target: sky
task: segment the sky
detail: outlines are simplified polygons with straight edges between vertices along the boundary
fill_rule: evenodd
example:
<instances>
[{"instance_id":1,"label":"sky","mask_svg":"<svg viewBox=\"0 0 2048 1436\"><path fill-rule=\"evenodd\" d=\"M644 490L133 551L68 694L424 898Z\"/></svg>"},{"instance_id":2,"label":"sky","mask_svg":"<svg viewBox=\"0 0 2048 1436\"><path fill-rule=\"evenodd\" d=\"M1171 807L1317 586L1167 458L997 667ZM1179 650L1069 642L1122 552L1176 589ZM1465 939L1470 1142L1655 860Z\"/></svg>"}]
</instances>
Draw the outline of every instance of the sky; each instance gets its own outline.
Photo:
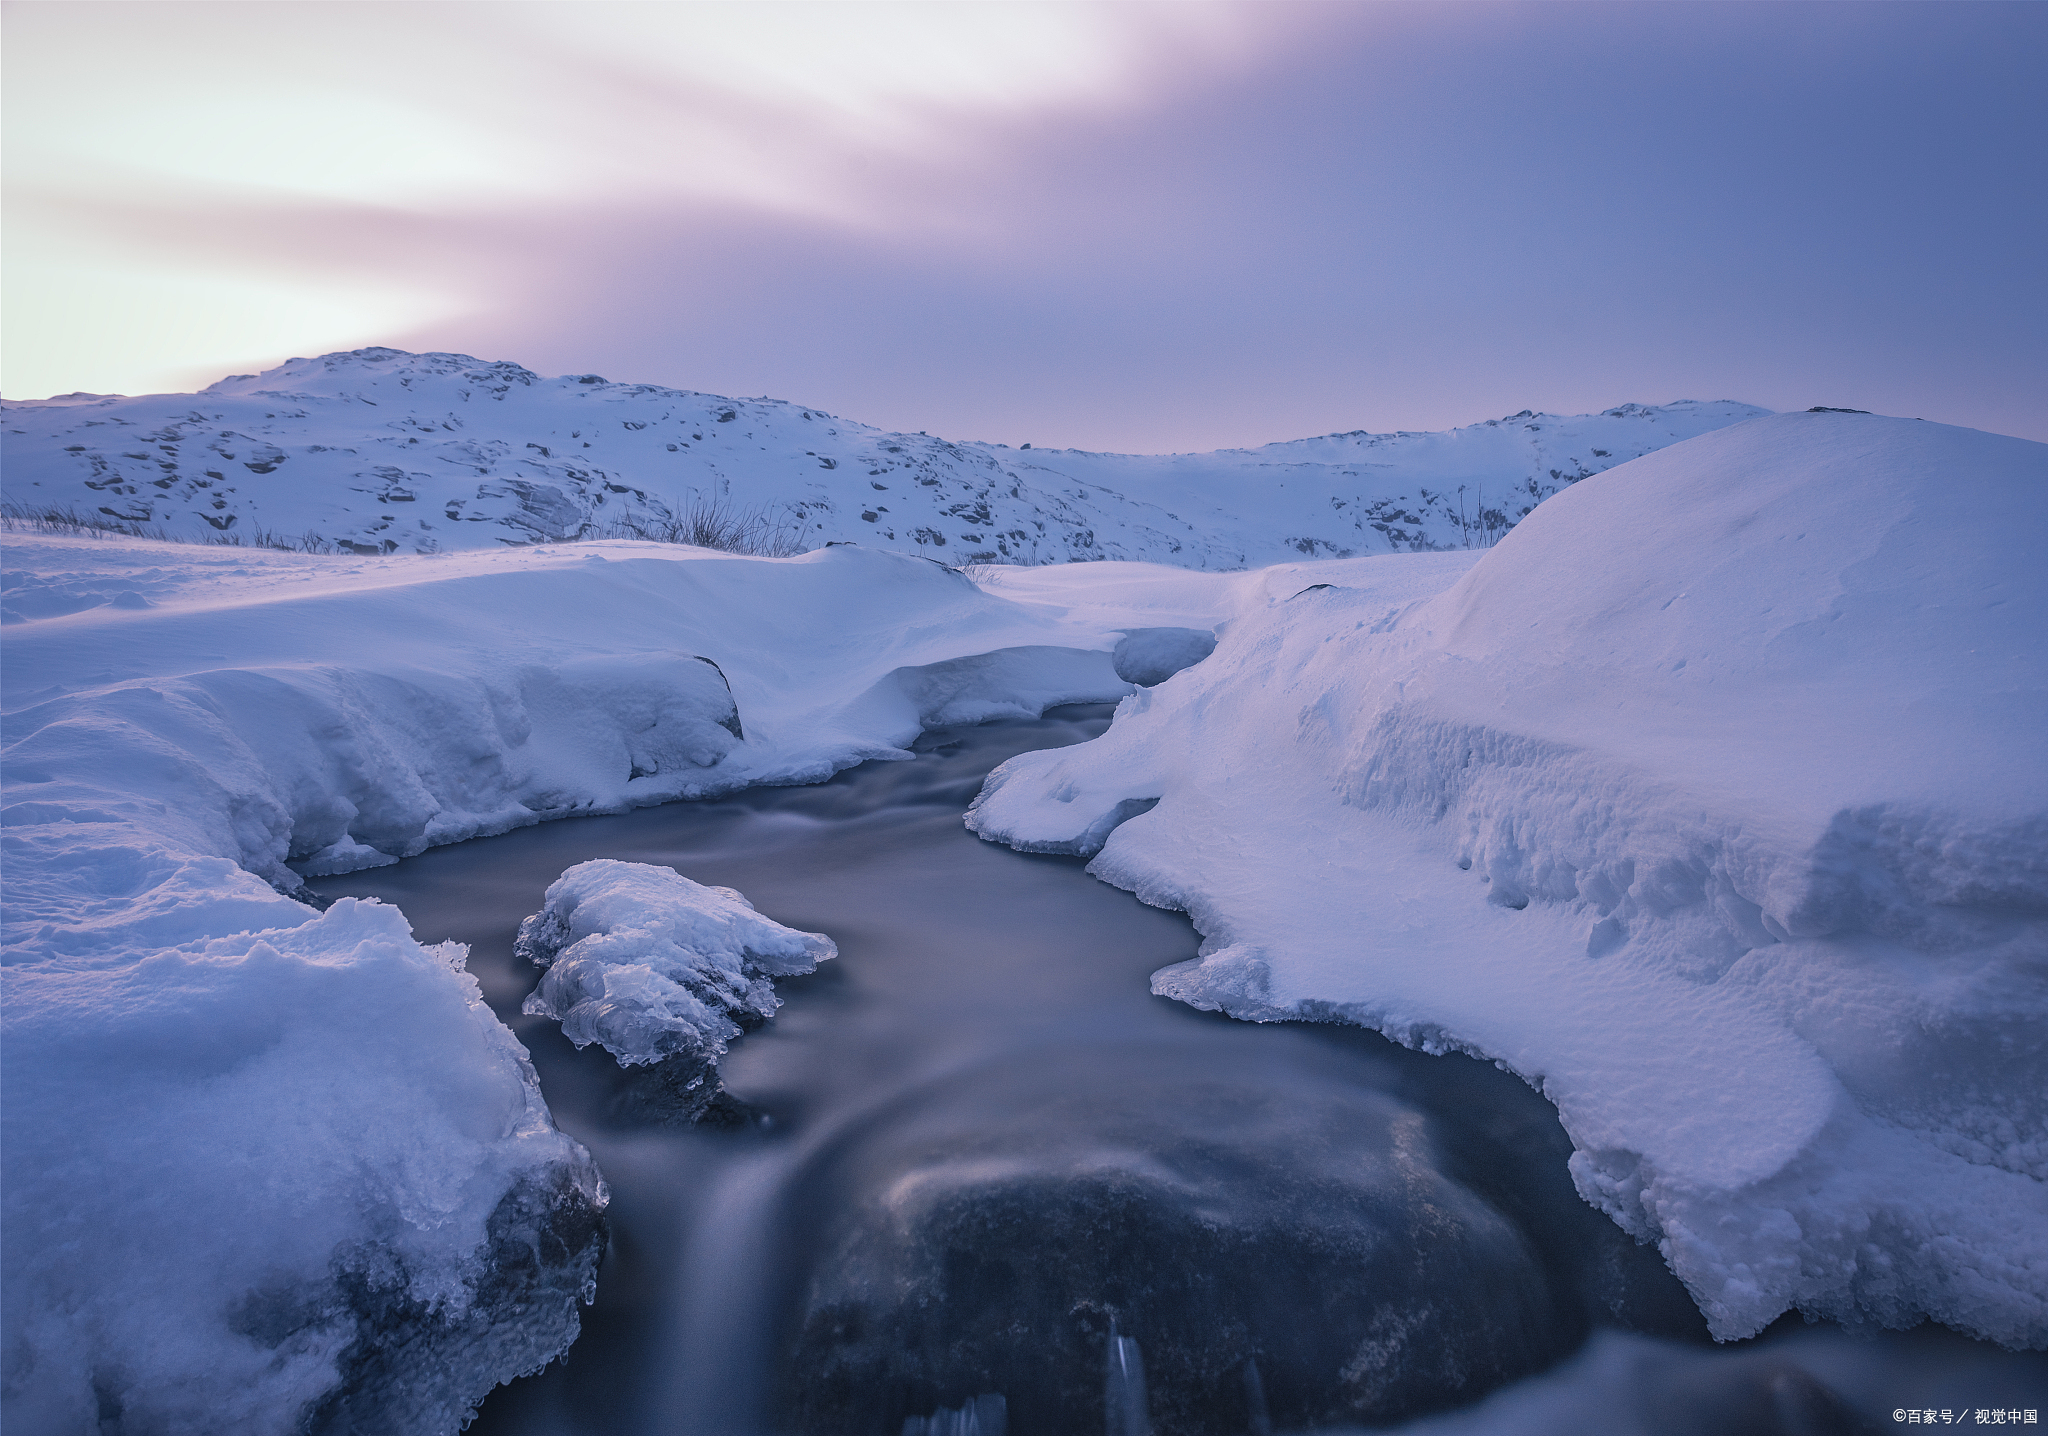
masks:
<instances>
[{"instance_id":1,"label":"sky","mask_svg":"<svg viewBox=\"0 0 2048 1436\"><path fill-rule=\"evenodd\" d=\"M4 6L4 293L0 393L184 391L300 355L372 345L454 350L535 369L794 401L887 428L1001 442L1144 452L1206 450L1338 431L1442 428L1530 408L1565 414L1689 398L1869 409L2048 439L2048 4L1769 4L912 3L484 3L33 0Z\"/></svg>"}]
</instances>

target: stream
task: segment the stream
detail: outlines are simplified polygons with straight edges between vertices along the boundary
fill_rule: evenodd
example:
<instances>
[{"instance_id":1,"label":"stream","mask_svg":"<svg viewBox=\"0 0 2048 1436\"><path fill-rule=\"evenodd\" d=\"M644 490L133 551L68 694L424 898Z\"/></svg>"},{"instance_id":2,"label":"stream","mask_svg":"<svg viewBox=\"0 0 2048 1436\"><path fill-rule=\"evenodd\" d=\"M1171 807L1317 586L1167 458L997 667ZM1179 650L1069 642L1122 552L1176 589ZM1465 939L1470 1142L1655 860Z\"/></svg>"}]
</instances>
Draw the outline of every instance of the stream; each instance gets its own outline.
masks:
<instances>
[{"instance_id":1,"label":"stream","mask_svg":"<svg viewBox=\"0 0 2048 1436\"><path fill-rule=\"evenodd\" d=\"M421 941L460 940L489 1003L529 1049L556 1122L592 1150L611 1188L612 1241L580 1339L564 1361L492 1393L472 1430L494 1436L661 1432L666 1436L989 1436L1064 1433L1182 1436L1392 1424L1468 1406L1490 1392L1584 1420L1541 1430L1856 1431L1904 1406L2048 1405L2042 1363L1934 1329L1870 1339L1788 1318L1757 1341L1716 1349L1689 1298L1657 1257L1579 1199L1565 1170L1571 1148L1550 1106L1516 1077L1476 1059L1417 1054L1357 1028L1242 1024L1149 995L1149 974L1196 952L1191 924L1088 877L1079 859L1020 854L976 840L959 821L988 770L1016 752L1083 741L1107 728L1109 705L1071 705L1041 718L926 732L911 762L869 763L824 783L541 825L310 885L324 897L375 897L402 907ZM781 981L778 1018L732 1044L722 1125L676 1126L599 1046L576 1052L551 1021L519 1013L540 974L511 955L514 930L564 868L596 856L673 866L697 882L735 887L777 922L830 935L842 954L813 975ZM1538 1429L1492 1405L1441 1429Z\"/></svg>"}]
</instances>

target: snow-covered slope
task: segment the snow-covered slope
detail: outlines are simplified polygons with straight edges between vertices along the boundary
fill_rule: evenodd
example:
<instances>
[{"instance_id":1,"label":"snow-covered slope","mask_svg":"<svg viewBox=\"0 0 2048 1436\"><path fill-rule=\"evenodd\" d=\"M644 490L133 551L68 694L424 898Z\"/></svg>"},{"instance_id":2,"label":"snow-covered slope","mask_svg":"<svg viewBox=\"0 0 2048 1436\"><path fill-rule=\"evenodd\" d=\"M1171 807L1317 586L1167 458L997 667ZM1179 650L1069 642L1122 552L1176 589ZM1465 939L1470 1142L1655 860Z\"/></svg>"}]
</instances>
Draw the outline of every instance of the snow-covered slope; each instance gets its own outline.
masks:
<instances>
[{"instance_id":1,"label":"snow-covered slope","mask_svg":"<svg viewBox=\"0 0 2048 1436\"><path fill-rule=\"evenodd\" d=\"M1765 412L1733 402L1633 405L1573 419L1526 413L1442 433L1343 434L1204 455L1134 456L1026 449L888 433L782 401L729 399L584 375L544 380L515 364L374 349L294 360L262 375L229 378L196 395L81 397L4 405L5 500L24 509L67 509L174 536L320 543L362 553L417 553L584 538L641 536L703 503L772 510L804 548L840 539L931 554L952 563L1130 559L1229 570L1297 558L1484 546L1561 487L1632 458Z\"/></svg>"},{"instance_id":2,"label":"snow-covered slope","mask_svg":"<svg viewBox=\"0 0 2048 1436\"><path fill-rule=\"evenodd\" d=\"M601 1251L602 1185L586 1153L553 1127L524 1051L483 1004L458 947L422 948L395 909L351 900L320 914L292 898L302 872L351 870L475 834L760 782L810 781L911 739L926 722L964 721L1130 692L1110 666L1118 633L987 596L961 575L918 559L843 546L788 560L743 559L656 543L350 559L124 540L8 537L6 582L49 599L48 616L10 626L4 652L6 754L4 1322L0 1322L0 1390L10 1431L93 1432L110 1412L130 1431L452 1430L483 1393L566 1348Z\"/></svg>"},{"instance_id":3,"label":"snow-covered slope","mask_svg":"<svg viewBox=\"0 0 2048 1436\"><path fill-rule=\"evenodd\" d=\"M1832 413L1764 418L1680 445L1560 494L1439 596L1418 603L1397 559L1351 560L1227 624L1214 657L1126 700L1103 738L1014 759L990 777L969 826L1030 851L1101 851L1091 870L1153 903L1187 909L1207 937L1202 958L1156 974L1154 991L1251 1019L1354 1020L1416 1044L1494 1056L1541 1087L1573 1136L1581 1193L1660 1248L1722 1337L1752 1334L1786 1309L1909 1325L1924 1315L2011 1344L2048 1345L2048 576L2048 446L1911 421Z\"/></svg>"}]
</instances>

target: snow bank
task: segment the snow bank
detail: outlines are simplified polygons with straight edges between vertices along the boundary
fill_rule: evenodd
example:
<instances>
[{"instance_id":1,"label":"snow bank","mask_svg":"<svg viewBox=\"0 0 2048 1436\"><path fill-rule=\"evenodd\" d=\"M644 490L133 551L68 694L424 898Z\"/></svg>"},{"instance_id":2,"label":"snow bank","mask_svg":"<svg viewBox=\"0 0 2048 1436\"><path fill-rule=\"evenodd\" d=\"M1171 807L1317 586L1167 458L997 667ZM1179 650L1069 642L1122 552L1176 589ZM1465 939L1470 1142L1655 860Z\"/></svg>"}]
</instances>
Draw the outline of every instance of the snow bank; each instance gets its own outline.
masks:
<instances>
[{"instance_id":1,"label":"snow bank","mask_svg":"<svg viewBox=\"0 0 2048 1436\"><path fill-rule=\"evenodd\" d=\"M361 1430L453 1431L490 1386L543 1365L574 1339L602 1249L603 1188L585 1152L552 1126L524 1051L486 1007L454 944L423 950L396 909L345 900L319 916L277 897L262 931L239 930L259 901L247 882L220 904L219 935L156 941L121 954L11 966L6 971L6 1410L9 1429L58 1433L122 1429L185 1432L296 1430L322 1417ZM104 835L75 845L69 859L131 888L153 876L139 844L122 853ZM34 854L9 852L9 884L33 882Z\"/></svg>"},{"instance_id":2,"label":"snow bank","mask_svg":"<svg viewBox=\"0 0 2048 1436\"><path fill-rule=\"evenodd\" d=\"M522 921L514 951L547 971L522 1011L555 1019L577 1048L598 1041L625 1067L678 1057L711 1064L724 1055L728 1041L773 1016L780 1003L773 990L773 978L813 972L817 963L837 956L836 944L821 934L796 931L764 917L735 889L701 885L668 868L613 860L593 860L571 867L546 890L543 909Z\"/></svg>"},{"instance_id":3,"label":"snow bank","mask_svg":"<svg viewBox=\"0 0 2048 1436\"><path fill-rule=\"evenodd\" d=\"M934 563L844 547L777 562L646 543L351 560L144 542L9 536L7 589L53 600L9 629L5 653L5 1266L0 1388L10 1429L286 1432L327 1422L386 1432L450 1432L493 1384L540 1365L569 1344L602 1247L603 1189L586 1153L553 1127L523 1051L483 1005L458 949L420 947L395 909L351 901L319 914L292 898L304 873L343 872L559 815L616 810L764 782L809 782L867 758L896 756L925 723L1126 694L1110 663L1118 630L993 597ZM759 967L780 951L735 928Z\"/></svg>"},{"instance_id":4,"label":"snow bank","mask_svg":"<svg viewBox=\"0 0 2048 1436\"><path fill-rule=\"evenodd\" d=\"M1254 1020L1302 1017L1367 1024L1414 1045L1491 1055L1541 1087L1572 1134L1580 1192L1663 1252L1722 1338L1752 1334L1784 1310L1903 1326L1926 1316L2011 1345L2048 1344L2048 803L2048 586L2038 556L2048 532L2048 448L2023 441L1870 415L1806 414L1761 419L1676 446L1559 494L1439 596L1419 602L1397 559L1366 559L1227 622L1212 658L1123 702L1111 731L1091 744L1018 757L992 775L968 821L981 835L1032 850L1098 852L1092 871L1156 904L1187 909L1207 937L1201 958L1157 973L1154 991Z\"/></svg>"},{"instance_id":5,"label":"snow bank","mask_svg":"<svg viewBox=\"0 0 2048 1436\"><path fill-rule=\"evenodd\" d=\"M1133 629L1120 640L1112 655L1113 666L1120 677L1143 687L1154 686L1208 656L1215 648L1215 635L1209 630L1175 627Z\"/></svg>"},{"instance_id":6,"label":"snow bank","mask_svg":"<svg viewBox=\"0 0 2048 1436\"><path fill-rule=\"evenodd\" d=\"M690 531L693 517L768 511L768 526L808 546L849 539L968 562L1042 563L1119 558L1222 570L1307 556L1474 547L1509 527L1551 492L1631 458L1765 411L1731 402L1632 405L1574 418L1525 412L1443 433L1343 434L1204 455L1137 456L1031 449L890 433L784 401L732 399L581 374L545 379L516 364L378 348L293 360L260 375L233 376L195 394L6 403L7 502L29 508L69 508L97 520L190 537L295 544L307 538L354 553L425 552ZM30 588L7 595L0 612L44 617L64 597Z\"/></svg>"}]
</instances>

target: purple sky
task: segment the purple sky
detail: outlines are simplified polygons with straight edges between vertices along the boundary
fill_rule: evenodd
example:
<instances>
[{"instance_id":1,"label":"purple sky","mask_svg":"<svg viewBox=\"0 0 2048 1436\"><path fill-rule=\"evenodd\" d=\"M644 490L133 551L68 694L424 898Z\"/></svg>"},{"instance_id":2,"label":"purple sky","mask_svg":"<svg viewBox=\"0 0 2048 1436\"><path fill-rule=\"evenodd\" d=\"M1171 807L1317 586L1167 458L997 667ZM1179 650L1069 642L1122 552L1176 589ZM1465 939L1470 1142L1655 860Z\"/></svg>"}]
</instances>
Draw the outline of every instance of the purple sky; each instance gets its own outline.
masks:
<instances>
[{"instance_id":1,"label":"purple sky","mask_svg":"<svg viewBox=\"0 0 2048 1436\"><path fill-rule=\"evenodd\" d=\"M968 438L1141 451L1208 448L1348 429L1440 428L1529 407L1566 413L1685 397L1866 408L2048 439L2048 7L2030 4L904 6L182 5L17 5L8 7L8 394L184 387L318 349L370 344L456 349L538 368L798 400L874 424Z\"/></svg>"}]
</instances>

